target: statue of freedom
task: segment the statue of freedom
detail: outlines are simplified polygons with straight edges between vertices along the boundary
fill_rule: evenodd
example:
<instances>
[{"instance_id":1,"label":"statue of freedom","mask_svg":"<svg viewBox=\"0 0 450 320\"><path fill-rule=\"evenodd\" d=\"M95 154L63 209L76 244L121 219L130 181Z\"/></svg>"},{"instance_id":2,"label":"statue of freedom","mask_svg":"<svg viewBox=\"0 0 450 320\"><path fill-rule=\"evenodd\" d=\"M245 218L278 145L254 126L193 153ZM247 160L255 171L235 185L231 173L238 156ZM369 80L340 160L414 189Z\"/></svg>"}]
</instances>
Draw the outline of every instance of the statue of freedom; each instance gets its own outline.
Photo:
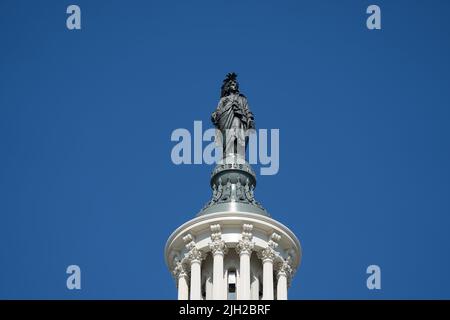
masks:
<instances>
[{"instance_id":1,"label":"statue of freedom","mask_svg":"<svg viewBox=\"0 0 450 320\"><path fill-rule=\"evenodd\" d=\"M223 157L230 155L235 155L239 154L245 158L245 149L247 145L248 135L248 130L255 129L254 116L250 110L246 97L239 92L239 85L237 81L237 75L229 72L224 80L221 89L221 98L216 109L211 115L211 119L217 130L216 139L217 144L223 148Z\"/></svg>"}]
</instances>

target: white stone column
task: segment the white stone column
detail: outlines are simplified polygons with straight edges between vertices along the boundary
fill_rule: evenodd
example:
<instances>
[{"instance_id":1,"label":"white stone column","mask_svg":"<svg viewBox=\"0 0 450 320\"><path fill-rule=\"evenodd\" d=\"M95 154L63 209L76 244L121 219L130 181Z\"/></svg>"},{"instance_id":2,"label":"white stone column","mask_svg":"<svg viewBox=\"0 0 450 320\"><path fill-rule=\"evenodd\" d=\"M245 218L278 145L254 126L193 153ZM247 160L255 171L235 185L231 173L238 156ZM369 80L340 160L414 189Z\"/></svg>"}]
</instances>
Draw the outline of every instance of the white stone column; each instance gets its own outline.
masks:
<instances>
[{"instance_id":1,"label":"white stone column","mask_svg":"<svg viewBox=\"0 0 450 320\"><path fill-rule=\"evenodd\" d=\"M282 262L278 264L277 279L277 300L287 300L287 294L288 282L292 274L291 259L290 257L286 258L288 259L282 260Z\"/></svg>"},{"instance_id":2,"label":"white stone column","mask_svg":"<svg viewBox=\"0 0 450 320\"><path fill-rule=\"evenodd\" d=\"M175 268L173 272L177 280L178 294L178 300L188 300L189 298L188 277L188 275L182 263L183 262L177 261L176 264Z\"/></svg>"},{"instance_id":3,"label":"white stone column","mask_svg":"<svg viewBox=\"0 0 450 320\"><path fill-rule=\"evenodd\" d=\"M224 255L223 251L214 251L213 272L213 299L216 300L222 300L224 299L223 294L223 286L224 282L223 277L223 265Z\"/></svg>"},{"instance_id":4,"label":"white stone column","mask_svg":"<svg viewBox=\"0 0 450 320\"><path fill-rule=\"evenodd\" d=\"M211 238L210 248L213 255L213 300L224 300L224 256L227 252L227 248L225 242L221 238L221 234L220 225L212 225L210 228L212 233Z\"/></svg>"},{"instance_id":5,"label":"white stone column","mask_svg":"<svg viewBox=\"0 0 450 320\"><path fill-rule=\"evenodd\" d=\"M263 295L262 300L273 300L274 298L273 285L274 287L273 278L273 264L274 254L267 249L265 249L263 255L262 259L263 267Z\"/></svg>"},{"instance_id":6,"label":"white stone column","mask_svg":"<svg viewBox=\"0 0 450 320\"><path fill-rule=\"evenodd\" d=\"M191 266L190 287L190 300L201 300L201 262L204 258L204 254L199 250L197 248L193 248L188 254Z\"/></svg>"},{"instance_id":7,"label":"white stone column","mask_svg":"<svg viewBox=\"0 0 450 320\"><path fill-rule=\"evenodd\" d=\"M188 234L182 238L185 243L185 247L189 250L185 255L185 259L190 262L190 300L202 300L201 289L201 261L205 258L205 254L197 248L192 234Z\"/></svg>"},{"instance_id":8,"label":"white stone column","mask_svg":"<svg viewBox=\"0 0 450 320\"><path fill-rule=\"evenodd\" d=\"M243 300L250 300L250 252L244 251L240 251L240 288L241 292L240 299Z\"/></svg>"},{"instance_id":9,"label":"white stone column","mask_svg":"<svg viewBox=\"0 0 450 320\"><path fill-rule=\"evenodd\" d=\"M272 260L266 258L263 262L263 293L262 300L272 300L274 299L273 288L273 269Z\"/></svg>"},{"instance_id":10,"label":"white stone column","mask_svg":"<svg viewBox=\"0 0 450 320\"><path fill-rule=\"evenodd\" d=\"M240 257L240 275L239 300L250 300L251 296L250 285L250 259L251 253L254 247L254 243L251 242L252 236L251 232L254 227L250 224L244 224L242 234L242 238L236 246L236 250Z\"/></svg>"},{"instance_id":11,"label":"white stone column","mask_svg":"<svg viewBox=\"0 0 450 320\"><path fill-rule=\"evenodd\" d=\"M188 279L187 273L183 275L180 275L178 282L178 300L188 300L189 298Z\"/></svg>"},{"instance_id":12,"label":"white stone column","mask_svg":"<svg viewBox=\"0 0 450 320\"><path fill-rule=\"evenodd\" d=\"M267 247L258 253L258 257L262 260L263 266L263 295L262 300L274 300L274 285L273 268L273 264L274 260L277 255L276 251L274 250L278 245L278 241L282 238L277 233L273 233L270 237Z\"/></svg>"},{"instance_id":13,"label":"white stone column","mask_svg":"<svg viewBox=\"0 0 450 320\"><path fill-rule=\"evenodd\" d=\"M285 272L280 270L277 274L277 300L287 300L287 276Z\"/></svg>"}]
</instances>

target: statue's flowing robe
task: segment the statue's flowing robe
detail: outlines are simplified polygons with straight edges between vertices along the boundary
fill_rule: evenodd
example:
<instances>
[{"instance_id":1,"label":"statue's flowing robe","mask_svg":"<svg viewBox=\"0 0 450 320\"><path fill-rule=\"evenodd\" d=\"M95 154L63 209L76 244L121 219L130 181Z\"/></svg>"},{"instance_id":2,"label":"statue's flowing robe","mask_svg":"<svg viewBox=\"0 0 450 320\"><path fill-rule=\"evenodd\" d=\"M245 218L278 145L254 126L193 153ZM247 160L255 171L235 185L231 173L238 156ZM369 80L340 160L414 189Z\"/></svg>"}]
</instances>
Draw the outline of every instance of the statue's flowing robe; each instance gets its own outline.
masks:
<instances>
[{"instance_id":1,"label":"statue's flowing robe","mask_svg":"<svg viewBox=\"0 0 450 320\"><path fill-rule=\"evenodd\" d=\"M233 120L236 116L241 121L244 130L251 129L252 127L253 115L249 109L248 103L246 97L241 94L231 94L221 98L221 99L216 110L213 114L212 119L214 124L218 129L222 131L233 128ZM233 104L237 106L237 108L233 108Z\"/></svg>"},{"instance_id":2,"label":"statue's flowing robe","mask_svg":"<svg viewBox=\"0 0 450 320\"><path fill-rule=\"evenodd\" d=\"M245 141L246 131L249 129L254 129L253 115L249 109L248 103L246 97L241 94L231 94L221 98L216 110L212 115L212 121L218 130L216 133L216 142L219 146L223 146L224 153L229 153L232 147L230 144L236 139L240 145L245 147ZM230 141L226 141L225 146L222 142L226 139L227 131L230 136Z\"/></svg>"}]
</instances>

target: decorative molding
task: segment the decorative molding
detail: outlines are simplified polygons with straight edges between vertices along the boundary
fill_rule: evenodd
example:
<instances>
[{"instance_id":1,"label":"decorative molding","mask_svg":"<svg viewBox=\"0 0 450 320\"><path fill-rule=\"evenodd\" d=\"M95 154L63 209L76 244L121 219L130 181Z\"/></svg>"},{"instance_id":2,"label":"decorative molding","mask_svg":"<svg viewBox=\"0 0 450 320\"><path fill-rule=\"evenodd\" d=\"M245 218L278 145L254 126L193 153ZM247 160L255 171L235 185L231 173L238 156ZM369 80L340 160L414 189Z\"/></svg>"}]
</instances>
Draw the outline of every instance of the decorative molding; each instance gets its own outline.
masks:
<instances>
[{"instance_id":1,"label":"decorative molding","mask_svg":"<svg viewBox=\"0 0 450 320\"><path fill-rule=\"evenodd\" d=\"M251 254L251 251L252 253L254 247L254 243L248 240L239 240L238 244L236 246L236 251L239 255L244 254Z\"/></svg>"},{"instance_id":2,"label":"decorative molding","mask_svg":"<svg viewBox=\"0 0 450 320\"><path fill-rule=\"evenodd\" d=\"M224 255L228 253L228 249L226 245L225 241L221 240L219 241L215 241L210 243L209 246L211 251L213 255L220 254Z\"/></svg>"},{"instance_id":3,"label":"decorative molding","mask_svg":"<svg viewBox=\"0 0 450 320\"><path fill-rule=\"evenodd\" d=\"M210 226L211 234L211 238L212 242L209 243L209 247L213 255L219 254L224 255L228 252L228 249L226 245L225 241L222 240L222 236L220 224L215 224Z\"/></svg>"},{"instance_id":4,"label":"decorative molding","mask_svg":"<svg viewBox=\"0 0 450 320\"><path fill-rule=\"evenodd\" d=\"M213 213L197 217L188 221L179 227L174 231L166 242L165 251L166 264L170 265L173 269L172 261L170 259L172 250L183 251L184 247L183 238L186 234L190 233L194 234L194 230L209 230L210 225L220 223L221 227L228 226L234 226L237 224L247 223L252 224L259 230L268 232L269 236L273 231L281 235L284 243L283 247L291 247L293 266L299 265L302 257L300 244L294 233L288 228L280 222L269 217L253 213L239 211L237 215L232 215L228 212L223 212ZM202 250L210 250L208 249L202 247Z\"/></svg>"},{"instance_id":5,"label":"decorative molding","mask_svg":"<svg viewBox=\"0 0 450 320\"><path fill-rule=\"evenodd\" d=\"M185 234L187 235L183 236L183 241L186 243L188 243L194 240L192 234L188 233L190 234Z\"/></svg>"},{"instance_id":6,"label":"decorative molding","mask_svg":"<svg viewBox=\"0 0 450 320\"><path fill-rule=\"evenodd\" d=\"M278 247L278 243L281 238L282 237L278 234L274 232L270 237L270 240L268 242L268 246L272 248L272 249L276 249Z\"/></svg>"},{"instance_id":7,"label":"decorative molding","mask_svg":"<svg viewBox=\"0 0 450 320\"><path fill-rule=\"evenodd\" d=\"M269 261L273 262L277 256L277 254L273 248L269 246L264 249L258 252L257 254L258 258L262 260L263 263L267 261Z\"/></svg>"},{"instance_id":8,"label":"decorative molding","mask_svg":"<svg viewBox=\"0 0 450 320\"><path fill-rule=\"evenodd\" d=\"M211 240L213 241L217 241L221 240L222 235L221 232L221 228L220 224L215 224L210 226L211 234Z\"/></svg>"},{"instance_id":9,"label":"decorative molding","mask_svg":"<svg viewBox=\"0 0 450 320\"><path fill-rule=\"evenodd\" d=\"M281 259L281 261L277 263L277 271L276 276L277 274L277 280L278 280L280 276L285 276L287 280L287 286L290 287L293 276L296 270L292 268L292 264L291 257L289 256L285 259Z\"/></svg>"},{"instance_id":10,"label":"decorative molding","mask_svg":"<svg viewBox=\"0 0 450 320\"><path fill-rule=\"evenodd\" d=\"M212 185L212 196L210 201L200 210L203 211L216 204L231 202L236 202L254 205L265 212L265 210L262 205L255 199L254 192L256 181L256 177L248 163L240 164L232 163L234 164L226 164L218 165L213 172Z\"/></svg>"},{"instance_id":11,"label":"decorative molding","mask_svg":"<svg viewBox=\"0 0 450 320\"><path fill-rule=\"evenodd\" d=\"M270 239L267 244L267 247L258 252L257 255L263 262L268 260L272 262L273 262L277 259L281 259L280 255L274 250L278 247L278 242L281 238L281 237L278 233L273 232L270 237Z\"/></svg>"},{"instance_id":12,"label":"decorative molding","mask_svg":"<svg viewBox=\"0 0 450 320\"><path fill-rule=\"evenodd\" d=\"M235 250L239 240L243 237L250 236L246 232L252 233L252 240L255 244L252 253L257 254L260 250L268 248L269 240L272 247L276 247L271 254L267 251L258 255L257 261L251 262L263 265L263 258L273 258L272 263L266 261L265 264L273 264L273 280L276 285L280 262L290 256L292 270L291 275L287 277L287 287L292 286L293 280L295 276L295 270L299 267L302 255L300 244L294 234L285 226L281 223L269 217L258 214L239 211L234 214L227 212L215 213L197 217L187 222L178 228L169 238L166 245L166 261L170 269L170 275L175 267L174 256L183 262L184 268L188 275L188 285L190 285L191 269L192 265L190 259L192 256L185 255L191 250L185 248L186 243L188 248L192 246L191 241L195 244L197 249L202 251L208 255L212 254L209 245L213 238L217 239L219 235L214 235L219 232L218 227L210 227L219 224L221 233L221 240L227 241L228 251ZM225 271L230 265L226 254L223 262ZM261 268L259 277L260 285L263 283L263 268ZM239 268L239 254L237 260L233 260L235 269ZM202 278L205 270L204 259L201 263L201 269ZM178 284L184 283L185 278L180 278L174 282ZM253 229L250 231L244 224L253 225ZM210 266L208 261L208 268L213 268L212 261ZM194 263L193 266L198 266L198 263ZM283 281L285 277L278 278ZM277 235L281 236L279 241Z\"/></svg>"},{"instance_id":13,"label":"decorative molding","mask_svg":"<svg viewBox=\"0 0 450 320\"><path fill-rule=\"evenodd\" d=\"M253 236L252 234L253 226L252 224L243 224L242 239L245 240L251 240Z\"/></svg>"},{"instance_id":14,"label":"decorative molding","mask_svg":"<svg viewBox=\"0 0 450 320\"><path fill-rule=\"evenodd\" d=\"M204 252L194 247L186 254L186 258L190 261L191 264L197 262L199 263L206 258L206 256Z\"/></svg>"},{"instance_id":15,"label":"decorative molding","mask_svg":"<svg viewBox=\"0 0 450 320\"><path fill-rule=\"evenodd\" d=\"M180 261L177 259L175 259L174 265L175 263L175 267L172 272L172 273L176 279L178 279L182 277L188 277L188 273L185 266L182 261Z\"/></svg>"},{"instance_id":16,"label":"decorative molding","mask_svg":"<svg viewBox=\"0 0 450 320\"><path fill-rule=\"evenodd\" d=\"M254 242L252 242L253 234L252 236L253 225L251 224L244 224L242 230L243 228L242 234L242 238L238 243L236 246L236 251L239 255L244 254L248 254L250 255L254 247Z\"/></svg>"},{"instance_id":17,"label":"decorative molding","mask_svg":"<svg viewBox=\"0 0 450 320\"><path fill-rule=\"evenodd\" d=\"M184 244L185 243L186 250L192 250L196 245L193 236L190 234L188 234L183 237Z\"/></svg>"},{"instance_id":18,"label":"decorative molding","mask_svg":"<svg viewBox=\"0 0 450 320\"><path fill-rule=\"evenodd\" d=\"M277 278L282 275L286 276L289 279L291 277L292 273L291 258L289 257L285 259L281 259L281 261L277 263Z\"/></svg>"},{"instance_id":19,"label":"decorative molding","mask_svg":"<svg viewBox=\"0 0 450 320\"><path fill-rule=\"evenodd\" d=\"M204 252L198 249L195 242L194 237L189 233L183 237L183 241L185 242L185 246L187 250L189 250L185 255L184 259L190 262L191 264L195 262L200 262L205 259L206 256Z\"/></svg>"}]
</instances>

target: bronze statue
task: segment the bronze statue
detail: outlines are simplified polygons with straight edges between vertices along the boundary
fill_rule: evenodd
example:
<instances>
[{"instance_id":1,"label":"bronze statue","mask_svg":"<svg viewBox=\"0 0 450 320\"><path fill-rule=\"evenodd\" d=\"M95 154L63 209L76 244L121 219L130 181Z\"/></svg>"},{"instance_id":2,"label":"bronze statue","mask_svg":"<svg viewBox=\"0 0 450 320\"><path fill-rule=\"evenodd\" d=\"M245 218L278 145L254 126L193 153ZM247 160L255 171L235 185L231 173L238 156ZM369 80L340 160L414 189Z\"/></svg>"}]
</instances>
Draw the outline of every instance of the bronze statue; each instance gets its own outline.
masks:
<instances>
[{"instance_id":1,"label":"bronze statue","mask_svg":"<svg viewBox=\"0 0 450 320\"><path fill-rule=\"evenodd\" d=\"M254 116L250 110L246 97L239 92L239 85L237 81L237 75L234 73L228 73L224 80L221 89L221 98L216 109L212 114L211 118L214 125L219 131L216 137L217 143L222 146L224 158L228 155L233 154L240 154L244 156L248 138L248 130L255 129Z\"/></svg>"}]
</instances>

